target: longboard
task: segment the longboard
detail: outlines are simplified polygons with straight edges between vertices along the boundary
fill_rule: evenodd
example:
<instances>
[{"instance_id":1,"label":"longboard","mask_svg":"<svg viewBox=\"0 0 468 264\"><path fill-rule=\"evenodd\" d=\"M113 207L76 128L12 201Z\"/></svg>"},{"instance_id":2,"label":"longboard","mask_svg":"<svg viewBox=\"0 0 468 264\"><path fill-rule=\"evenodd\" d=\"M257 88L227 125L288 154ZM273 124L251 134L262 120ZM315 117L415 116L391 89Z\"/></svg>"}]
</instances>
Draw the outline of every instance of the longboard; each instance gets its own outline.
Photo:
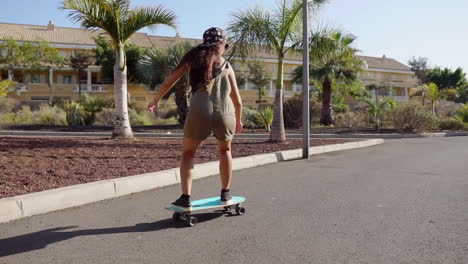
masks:
<instances>
[{"instance_id":1,"label":"longboard","mask_svg":"<svg viewBox=\"0 0 468 264\"><path fill-rule=\"evenodd\" d=\"M196 225L197 221L197 218L191 215L194 212L203 210L214 209L223 207L226 213L232 210L231 209L235 208L237 214L242 216L245 212L245 208L240 205L247 199L245 197L233 196L231 200L227 203L221 202L220 197L213 197L197 200L192 202L191 208L185 208L172 205L164 208L168 210L173 211L173 218L175 221L182 220L186 221L188 225L192 227Z\"/></svg>"}]
</instances>

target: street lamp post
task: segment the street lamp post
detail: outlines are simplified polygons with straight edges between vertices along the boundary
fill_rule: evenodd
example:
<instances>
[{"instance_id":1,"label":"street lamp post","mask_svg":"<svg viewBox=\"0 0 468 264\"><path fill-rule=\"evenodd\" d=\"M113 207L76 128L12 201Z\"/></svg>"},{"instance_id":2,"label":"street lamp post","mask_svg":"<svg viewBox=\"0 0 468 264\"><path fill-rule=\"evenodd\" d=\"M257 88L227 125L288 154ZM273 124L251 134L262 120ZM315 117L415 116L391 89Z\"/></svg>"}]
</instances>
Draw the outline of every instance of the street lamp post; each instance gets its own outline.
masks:
<instances>
[{"instance_id":1,"label":"street lamp post","mask_svg":"<svg viewBox=\"0 0 468 264\"><path fill-rule=\"evenodd\" d=\"M302 122L303 128L303 159L309 159L310 137L310 129L309 106L309 58L308 35L308 2L312 0L303 0L303 87L302 91L303 95L303 109L302 114L303 118Z\"/></svg>"}]
</instances>

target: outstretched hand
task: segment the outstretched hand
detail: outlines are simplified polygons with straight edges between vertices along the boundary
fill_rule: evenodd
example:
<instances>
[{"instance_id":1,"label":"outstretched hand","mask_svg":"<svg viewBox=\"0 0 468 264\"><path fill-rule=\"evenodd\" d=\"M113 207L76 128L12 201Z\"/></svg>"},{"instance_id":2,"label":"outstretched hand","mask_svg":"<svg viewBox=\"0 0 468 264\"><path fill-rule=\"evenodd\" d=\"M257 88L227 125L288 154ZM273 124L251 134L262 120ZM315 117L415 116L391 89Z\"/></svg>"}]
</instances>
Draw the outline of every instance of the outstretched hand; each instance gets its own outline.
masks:
<instances>
[{"instance_id":1,"label":"outstretched hand","mask_svg":"<svg viewBox=\"0 0 468 264\"><path fill-rule=\"evenodd\" d=\"M148 111L151 112L156 112L158 107L158 106L159 105L154 102L150 102L147 107Z\"/></svg>"}]
</instances>

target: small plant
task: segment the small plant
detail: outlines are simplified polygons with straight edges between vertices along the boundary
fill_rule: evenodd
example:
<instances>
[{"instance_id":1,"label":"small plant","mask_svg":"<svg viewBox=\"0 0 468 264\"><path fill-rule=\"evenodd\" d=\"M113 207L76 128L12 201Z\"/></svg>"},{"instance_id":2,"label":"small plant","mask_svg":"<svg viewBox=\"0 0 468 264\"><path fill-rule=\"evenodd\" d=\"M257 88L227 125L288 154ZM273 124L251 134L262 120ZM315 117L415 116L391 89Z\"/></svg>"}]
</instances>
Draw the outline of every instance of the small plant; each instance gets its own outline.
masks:
<instances>
[{"instance_id":1,"label":"small plant","mask_svg":"<svg viewBox=\"0 0 468 264\"><path fill-rule=\"evenodd\" d=\"M270 131L273 120L273 111L271 107L265 107L265 108L258 112L257 115L258 122L268 131Z\"/></svg>"},{"instance_id":2,"label":"small plant","mask_svg":"<svg viewBox=\"0 0 468 264\"><path fill-rule=\"evenodd\" d=\"M84 112L82 107L79 103L75 102L70 102L64 106L66 114L66 120L68 125L72 127L79 126L84 124L83 113Z\"/></svg>"},{"instance_id":3,"label":"small plant","mask_svg":"<svg viewBox=\"0 0 468 264\"><path fill-rule=\"evenodd\" d=\"M396 103L393 99L389 98L383 98L376 101L376 102L369 100L365 100L365 101L369 106L369 114L371 117L377 131L378 132L380 132L380 128L381 126L380 124L385 110L390 109L394 109L396 105Z\"/></svg>"},{"instance_id":4,"label":"small plant","mask_svg":"<svg viewBox=\"0 0 468 264\"><path fill-rule=\"evenodd\" d=\"M83 109L83 118L85 125L91 125L95 122L97 113L102 111L104 108L109 107L111 103L107 100L99 97L89 95L85 93L81 95L80 102L79 102Z\"/></svg>"}]
</instances>

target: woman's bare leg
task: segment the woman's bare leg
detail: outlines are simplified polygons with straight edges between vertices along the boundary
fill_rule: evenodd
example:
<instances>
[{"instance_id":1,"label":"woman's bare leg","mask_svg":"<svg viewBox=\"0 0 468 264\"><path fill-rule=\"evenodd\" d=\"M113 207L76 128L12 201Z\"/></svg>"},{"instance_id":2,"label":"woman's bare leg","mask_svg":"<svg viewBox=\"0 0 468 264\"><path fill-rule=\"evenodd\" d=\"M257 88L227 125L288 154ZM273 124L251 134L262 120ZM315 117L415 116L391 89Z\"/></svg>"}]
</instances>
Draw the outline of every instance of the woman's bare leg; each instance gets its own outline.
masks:
<instances>
[{"instance_id":1,"label":"woman's bare leg","mask_svg":"<svg viewBox=\"0 0 468 264\"><path fill-rule=\"evenodd\" d=\"M218 140L219 151L220 155L220 162L219 166L221 179L222 188L227 191L230 187L232 175L232 162L231 145L231 141L224 141Z\"/></svg>"},{"instance_id":2,"label":"woman's bare leg","mask_svg":"<svg viewBox=\"0 0 468 264\"><path fill-rule=\"evenodd\" d=\"M193 174L194 169L193 160L194 156L199 145L202 142L198 140L189 139L191 138L183 137L183 145L182 158L180 168L181 181L182 193L186 195L190 195L192 186Z\"/></svg>"}]
</instances>

